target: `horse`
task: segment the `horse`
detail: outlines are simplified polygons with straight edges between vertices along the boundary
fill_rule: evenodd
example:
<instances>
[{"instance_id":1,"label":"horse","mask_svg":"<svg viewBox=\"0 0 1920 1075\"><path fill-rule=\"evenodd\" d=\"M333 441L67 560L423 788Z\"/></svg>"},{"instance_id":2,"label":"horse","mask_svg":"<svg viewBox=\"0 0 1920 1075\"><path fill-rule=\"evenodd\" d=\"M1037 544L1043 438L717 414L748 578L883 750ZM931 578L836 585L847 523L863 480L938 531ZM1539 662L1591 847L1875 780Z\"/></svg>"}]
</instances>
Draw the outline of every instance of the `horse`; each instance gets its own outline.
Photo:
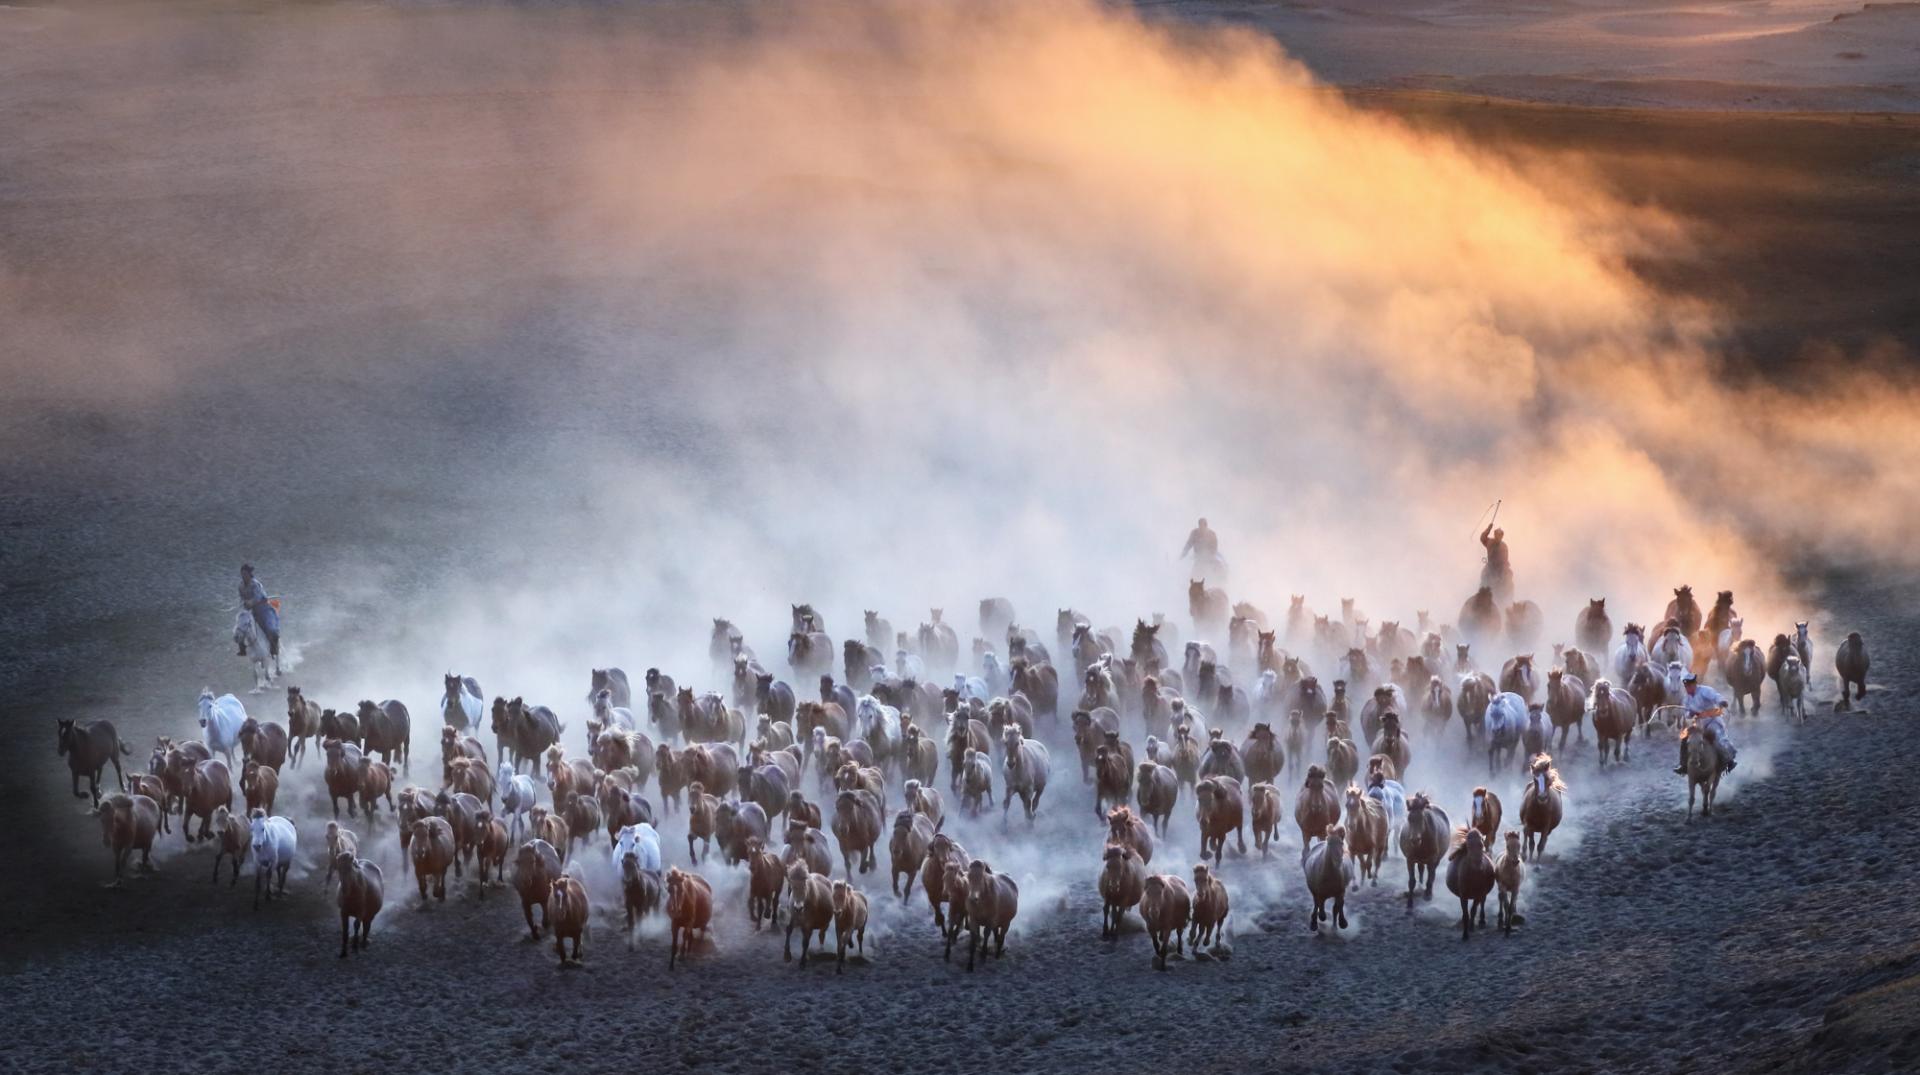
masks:
<instances>
[{"instance_id":1,"label":"horse","mask_svg":"<svg viewBox=\"0 0 1920 1075\"><path fill-rule=\"evenodd\" d=\"M1755 640L1746 639L1739 642L1723 662L1723 671L1734 697L1737 712L1741 715L1758 714L1761 704L1761 689L1767 677L1765 658ZM1751 710L1746 703L1750 696L1752 701Z\"/></svg>"},{"instance_id":2,"label":"horse","mask_svg":"<svg viewBox=\"0 0 1920 1075\"><path fill-rule=\"evenodd\" d=\"M1692 818L1696 792L1701 794L1701 817L1710 817L1725 762L1725 756L1717 730L1708 722L1696 728L1690 740L1687 752L1688 808L1688 820Z\"/></svg>"},{"instance_id":3,"label":"horse","mask_svg":"<svg viewBox=\"0 0 1920 1075\"><path fill-rule=\"evenodd\" d=\"M1478 737L1485 729L1485 717L1488 706L1498 692L1497 686L1492 678L1484 673L1470 672L1461 676L1456 694L1456 708L1461 717L1468 745L1472 746Z\"/></svg>"},{"instance_id":4,"label":"horse","mask_svg":"<svg viewBox=\"0 0 1920 1075\"><path fill-rule=\"evenodd\" d=\"M497 786L501 809L505 814L510 825L513 840L518 841L523 819L536 803L537 787L533 777L517 773L512 765L503 759L498 765Z\"/></svg>"},{"instance_id":5,"label":"horse","mask_svg":"<svg viewBox=\"0 0 1920 1075\"><path fill-rule=\"evenodd\" d=\"M788 661L796 676L803 678L831 672L833 667L834 648L830 638L823 632L817 629L796 630L790 634L788 642Z\"/></svg>"},{"instance_id":6,"label":"horse","mask_svg":"<svg viewBox=\"0 0 1920 1075\"><path fill-rule=\"evenodd\" d=\"M1401 833L1399 843L1408 870L1407 909L1411 913L1414 896L1424 879L1424 898L1430 901L1438 864L1447 851L1452 828L1450 820L1444 810L1433 803L1426 792L1417 792L1407 802L1407 822Z\"/></svg>"},{"instance_id":7,"label":"horse","mask_svg":"<svg viewBox=\"0 0 1920 1075\"><path fill-rule=\"evenodd\" d=\"M1701 610L1695 599L1690 585L1683 585L1673 591L1675 597L1667 606L1662 621L1677 625L1685 636L1691 636L1702 626L1703 618Z\"/></svg>"},{"instance_id":8,"label":"horse","mask_svg":"<svg viewBox=\"0 0 1920 1075\"><path fill-rule=\"evenodd\" d=\"M1165 644L1157 638L1161 624L1148 625L1145 620L1137 620L1130 641L1130 656L1137 666L1152 674L1168 666L1168 653Z\"/></svg>"},{"instance_id":9,"label":"horse","mask_svg":"<svg viewBox=\"0 0 1920 1075\"><path fill-rule=\"evenodd\" d=\"M1379 865L1386 855L1390 832L1389 815L1384 801L1365 795L1357 785L1349 785L1346 792L1345 828L1351 834L1353 858L1358 868L1354 881L1356 889L1361 879L1377 886Z\"/></svg>"},{"instance_id":10,"label":"horse","mask_svg":"<svg viewBox=\"0 0 1920 1075\"><path fill-rule=\"evenodd\" d=\"M224 754L230 767L234 764L233 751L238 744L239 733L248 718L244 706L232 693L215 697L210 688L204 688L198 699L199 716L198 723L205 731L204 738L208 751Z\"/></svg>"},{"instance_id":11,"label":"horse","mask_svg":"<svg viewBox=\"0 0 1920 1075\"><path fill-rule=\"evenodd\" d=\"M1857 689L1857 697L1863 701L1867 692L1867 675L1870 668L1870 659L1862 635L1858 632L1851 632L1836 651L1835 664L1836 672L1842 684L1842 696L1837 705L1837 711L1850 709ZM1786 701L1783 694L1783 706Z\"/></svg>"},{"instance_id":12,"label":"horse","mask_svg":"<svg viewBox=\"0 0 1920 1075\"><path fill-rule=\"evenodd\" d=\"M1411 763L1411 751L1396 713L1389 712L1385 716L1381 733L1374 741L1371 748L1374 755L1386 757L1394 766L1394 775L1404 776Z\"/></svg>"},{"instance_id":13,"label":"horse","mask_svg":"<svg viewBox=\"0 0 1920 1075\"><path fill-rule=\"evenodd\" d=\"M1511 764L1518 751L1528 717L1528 705L1520 695L1510 692L1501 692L1488 703L1485 712L1485 724L1488 740L1489 773L1497 772L1503 752L1507 764Z\"/></svg>"},{"instance_id":14,"label":"horse","mask_svg":"<svg viewBox=\"0 0 1920 1075\"><path fill-rule=\"evenodd\" d=\"M1439 675L1431 676L1420 707L1427 730L1431 733L1437 734L1453 715L1454 699L1453 692Z\"/></svg>"},{"instance_id":15,"label":"horse","mask_svg":"<svg viewBox=\"0 0 1920 1075\"><path fill-rule=\"evenodd\" d=\"M1605 653L1612 634L1611 623L1605 607L1605 598L1594 598L1576 617L1574 632L1575 642L1579 648L1595 653Z\"/></svg>"},{"instance_id":16,"label":"horse","mask_svg":"<svg viewBox=\"0 0 1920 1075\"><path fill-rule=\"evenodd\" d=\"M598 692L604 689L611 692L612 704L618 706L631 706L631 693L629 680L624 670L617 667L590 669L590 687L585 697L590 704Z\"/></svg>"},{"instance_id":17,"label":"horse","mask_svg":"<svg viewBox=\"0 0 1920 1075\"><path fill-rule=\"evenodd\" d=\"M1615 683L1630 684L1634 674L1640 667L1649 663L1651 659L1644 640L1644 630L1637 624L1629 623L1623 632L1621 644L1613 651L1610 670Z\"/></svg>"},{"instance_id":18,"label":"horse","mask_svg":"<svg viewBox=\"0 0 1920 1075\"><path fill-rule=\"evenodd\" d=\"M89 797L78 790L78 780L84 775L90 779L90 797L96 808L100 801L99 783L105 767L110 761L115 769L119 788L123 793L128 788L126 776L121 764L121 755L131 753L131 749L120 740L113 724L105 720L93 721L81 726L72 720L60 719L57 723L57 752L67 759L71 773L71 787L74 797Z\"/></svg>"},{"instance_id":19,"label":"horse","mask_svg":"<svg viewBox=\"0 0 1920 1075\"><path fill-rule=\"evenodd\" d=\"M548 707L541 705L527 705L523 698L517 697L508 702L504 710L506 734L513 747L513 766L517 773L521 762L528 763L532 772L538 773L542 754L557 742L565 727ZM496 732L501 729L496 722Z\"/></svg>"},{"instance_id":20,"label":"horse","mask_svg":"<svg viewBox=\"0 0 1920 1075\"><path fill-rule=\"evenodd\" d=\"M1610 745L1615 763L1624 763L1638 716L1634 700L1628 693L1613 687L1604 679L1595 683L1590 697L1589 708L1599 746L1599 760L1602 767L1606 764Z\"/></svg>"},{"instance_id":21,"label":"horse","mask_svg":"<svg viewBox=\"0 0 1920 1075\"><path fill-rule=\"evenodd\" d=\"M1482 585L1473 596L1463 603L1458 620L1459 630L1471 643L1486 639L1490 640L1498 636L1505 625L1505 619L1491 589Z\"/></svg>"},{"instance_id":22,"label":"horse","mask_svg":"<svg viewBox=\"0 0 1920 1075\"><path fill-rule=\"evenodd\" d=\"M1650 659L1657 665L1679 664L1684 668L1692 669L1694 660L1694 648L1685 635L1678 627L1668 626L1654 643L1649 651Z\"/></svg>"},{"instance_id":23,"label":"horse","mask_svg":"<svg viewBox=\"0 0 1920 1075\"><path fill-rule=\"evenodd\" d=\"M443 676L444 693L440 704L444 725L460 732L478 732L486 705L480 686L474 678L457 676L449 672Z\"/></svg>"},{"instance_id":24,"label":"horse","mask_svg":"<svg viewBox=\"0 0 1920 1075\"><path fill-rule=\"evenodd\" d=\"M709 659L716 674L723 676L732 666L736 655L744 651L744 638L739 629L727 619L715 617L712 622L709 645Z\"/></svg>"},{"instance_id":25,"label":"horse","mask_svg":"<svg viewBox=\"0 0 1920 1075\"><path fill-rule=\"evenodd\" d=\"M250 693L260 693L273 684L274 679L281 674L279 655L270 653L271 647L261 631L253 615L249 610L241 609L237 614L232 639L242 649L253 674L255 685Z\"/></svg>"},{"instance_id":26,"label":"horse","mask_svg":"<svg viewBox=\"0 0 1920 1075\"><path fill-rule=\"evenodd\" d=\"M1492 840L1499 832L1503 817L1503 805L1498 795L1483 785L1472 789L1470 798L1468 826L1481 832L1486 839Z\"/></svg>"},{"instance_id":27,"label":"horse","mask_svg":"<svg viewBox=\"0 0 1920 1075\"><path fill-rule=\"evenodd\" d=\"M1353 879L1345 860L1345 829L1336 823L1324 830L1324 838L1310 845L1303 854L1302 864L1313 907L1310 917L1310 930L1318 934L1321 921L1332 920L1338 930L1347 928L1348 922L1344 912L1344 896ZM1328 899L1334 903L1331 917L1324 908Z\"/></svg>"},{"instance_id":28,"label":"horse","mask_svg":"<svg viewBox=\"0 0 1920 1075\"><path fill-rule=\"evenodd\" d=\"M1662 683L1666 696L1660 707L1664 710L1679 708L1684 710L1685 696L1685 680L1689 672L1688 666L1678 661L1668 662Z\"/></svg>"},{"instance_id":29,"label":"horse","mask_svg":"<svg viewBox=\"0 0 1920 1075\"><path fill-rule=\"evenodd\" d=\"M1398 781L1387 777L1384 772L1377 769L1368 774L1367 796L1381 803L1387 814L1389 825L1389 840L1387 846L1383 847L1380 856L1382 860L1390 856L1392 846L1396 844L1405 826L1407 817L1407 796L1403 785Z\"/></svg>"},{"instance_id":30,"label":"horse","mask_svg":"<svg viewBox=\"0 0 1920 1075\"><path fill-rule=\"evenodd\" d=\"M1544 855L1547 839L1562 820L1565 787L1549 755L1542 753L1532 758L1530 782L1518 808L1525 835L1523 858L1537 861Z\"/></svg>"},{"instance_id":31,"label":"horse","mask_svg":"<svg viewBox=\"0 0 1920 1075\"><path fill-rule=\"evenodd\" d=\"M593 714L588 720L588 733L591 740L603 731L638 732L638 722L632 710L627 707L614 705L611 700L612 692L606 688L595 693L593 701Z\"/></svg>"},{"instance_id":32,"label":"horse","mask_svg":"<svg viewBox=\"0 0 1920 1075\"><path fill-rule=\"evenodd\" d=\"M1486 838L1478 829L1468 828L1463 833L1460 844L1450 852L1446 881L1448 889L1459 898L1462 912L1462 941L1470 939L1476 915L1481 926L1485 925L1484 908L1486 897L1493 889L1496 879L1493 861L1486 851Z\"/></svg>"},{"instance_id":33,"label":"horse","mask_svg":"<svg viewBox=\"0 0 1920 1075\"><path fill-rule=\"evenodd\" d=\"M1495 861L1495 870L1499 893L1498 897L1497 924L1504 934L1511 935L1513 926L1523 921L1517 913L1517 896L1525 877L1521 846L1521 834L1509 829L1505 835L1506 851Z\"/></svg>"},{"instance_id":34,"label":"horse","mask_svg":"<svg viewBox=\"0 0 1920 1075\"><path fill-rule=\"evenodd\" d=\"M1627 690L1635 704L1637 721L1643 727L1650 725L1655 710L1667 704L1668 695L1664 670L1649 663L1636 668L1627 684Z\"/></svg>"},{"instance_id":35,"label":"horse","mask_svg":"<svg viewBox=\"0 0 1920 1075\"><path fill-rule=\"evenodd\" d=\"M278 894L285 897L287 873L292 864L296 848L296 832L291 820L281 816L268 816L263 809L255 808L249 816L251 850L257 867L253 907L257 911L263 891L270 902L275 893L274 880L277 872Z\"/></svg>"},{"instance_id":36,"label":"horse","mask_svg":"<svg viewBox=\"0 0 1920 1075\"><path fill-rule=\"evenodd\" d=\"M1531 757L1546 751L1551 737L1551 725L1547 719L1546 708L1543 703L1531 703L1528 709L1527 722L1522 735L1522 757Z\"/></svg>"},{"instance_id":37,"label":"horse","mask_svg":"<svg viewBox=\"0 0 1920 1075\"><path fill-rule=\"evenodd\" d=\"M1564 749L1569 728L1578 729L1581 740L1584 740L1584 727L1581 722L1585 711L1586 687L1582 679L1568 672L1556 669L1548 673L1546 709L1553 725L1559 732L1558 745Z\"/></svg>"},{"instance_id":38,"label":"horse","mask_svg":"<svg viewBox=\"0 0 1920 1075\"><path fill-rule=\"evenodd\" d=\"M1806 696L1808 685L1804 666L1795 653L1789 656L1783 663L1777 682L1783 706L1789 715L1800 722L1804 722L1806 715Z\"/></svg>"}]
</instances>

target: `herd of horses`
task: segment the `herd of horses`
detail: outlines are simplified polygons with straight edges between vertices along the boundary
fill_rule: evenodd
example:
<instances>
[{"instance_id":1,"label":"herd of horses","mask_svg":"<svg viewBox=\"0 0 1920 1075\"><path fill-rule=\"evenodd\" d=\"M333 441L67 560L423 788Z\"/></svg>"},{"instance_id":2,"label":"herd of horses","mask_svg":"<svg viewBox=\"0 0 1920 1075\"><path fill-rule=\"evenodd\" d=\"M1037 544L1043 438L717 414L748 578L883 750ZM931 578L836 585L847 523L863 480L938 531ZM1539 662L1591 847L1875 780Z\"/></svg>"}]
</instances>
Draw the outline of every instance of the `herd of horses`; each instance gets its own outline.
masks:
<instances>
[{"instance_id":1,"label":"herd of horses","mask_svg":"<svg viewBox=\"0 0 1920 1075\"><path fill-rule=\"evenodd\" d=\"M870 899L859 884L886 845L891 893L909 902L917 879L947 958L964 932L970 970L983 955L1001 955L1021 901L1019 880L957 837L1025 846L1043 815L1092 809L1087 866L1102 901L1102 936L1116 937L1130 912L1144 922L1157 962L1219 938L1228 917L1227 842L1245 857L1247 828L1263 863L1282 840L1283 787L1291 787L1310 931L1347 928L1346 901L1398 852L1405 865L1405 908L1431 899L1437 878L1459 902L1462 939L1486 924L1486 902L1496 894L1496 928L1513 931L1523 880L1565 815L1567 788L1552 755L1593 728L1600 768L1627 763L1634 732L1678 725L1684 674L1726 684L1740 714L1757 714L1768 681L1783 712L1804 719L1812 646L1805 622L1759 649L1725 591L1704 611L1683 585L1655 626L1614 629L1602 598L1581 609L1549 664L1535 659L1545 620L1532 601L1499 607L1482 587L1451 624L1372 622L1349 601L1321 616L1297 596L1277 618L1197 580L1189 586L1188 637L1163 614L1106 630L1075 609L1059 609L1051 640L1019 623L1009 600L983 599L970 649L936 609L912 630L898 630L873 610L837 647L819 610L795 604L782 653L766 663L731 621L713 620L707 673L715 689L697 691L655 667L633 682L621 668L593 669L575 738L557 709L515 696L486 697L475 677L443 677L438 781L411 782L412 713L397 699L327 709L288 686L284 723L250 714L236 696L200 693L197 738L158 738L144 773L121 770L131 750L108 721L58 723L75 795L92 799L119 886L135 851L144 872L163 833L214 849L212 877L232 885L252 858L256 904L282 896L303 835L320 852L341 924L341 957L364 947L389 895L372 834L389 828L421 904L447 898L449 871L477 896L511 883L531 937L551 936L562 964L580 959L596 902L620 909L630 949L641 918L667 917L670 967L714 927L716 892L741 888L754 929L786 923L786 959L798 930L802 965L833 925L838 964L863 951ZM296 822L277 810L281 787L311 754L331 815ZM1183 800L1198 827L1200 860L1186 876L1152 868ZM1857 632L1836 653L1842 706L1865 694L1868 654ZM1430 784L1484 758L1489 776L1464 794L1457 826ZM1696 750L1688 789L1718 787L1719 757ZM592 891L582 855L612 864L619 892ZM1517 779L1517 827L1505 828L1501 780ZM685 862L669 866L662 828L686 834ZM113 764L120 790L101 795L105 765Z\"/></svg>"}]
</instances>

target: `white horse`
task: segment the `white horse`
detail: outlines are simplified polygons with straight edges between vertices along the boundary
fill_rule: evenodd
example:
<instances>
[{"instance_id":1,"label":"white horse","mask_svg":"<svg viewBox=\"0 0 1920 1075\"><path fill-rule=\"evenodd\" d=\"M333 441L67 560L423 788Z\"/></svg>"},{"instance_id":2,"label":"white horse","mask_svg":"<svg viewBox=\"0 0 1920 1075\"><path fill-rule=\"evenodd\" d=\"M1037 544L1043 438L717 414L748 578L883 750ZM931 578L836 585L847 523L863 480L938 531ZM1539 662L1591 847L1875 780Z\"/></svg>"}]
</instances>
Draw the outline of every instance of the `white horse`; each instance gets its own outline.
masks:
<instances>
[{"instance_id":1,"label":"white horse","mask_svg":"<svg viewBox=\"0 0 1920 1075\"><path fill-rule=\"evenodd\" d=\"M281 674L278 655L270 654L270 646L257 624L251 612L242 608L237 614L233 634L233 642L245 648L247 660L253 673L255 685L250 693L260 693L273 684L274 678Z\"/></svg>"},{"instance_id":2,"label":"white horse","mask_svg":"<svg viewBox=\"0 0 1920 1075\"><path fill-rule=\"evenodd\" d=\"M487 711L483 695L478 682L473 677L457 677L449 672L444 678L445 691L440 704L444 724L457 730L478 733Z\"/></svg>"},{"instance_id":3,"label":"white horse","mask_svg":"<svg viewBox=\"0 0 1920 1075\"><path fill-rule=\"evenodd\" d=\"M1518 752L1521 738L1527 722L1528 705L1520 695L1510 692L1504 692L1495 696L1488 704L1485 713L1485 729L1489 745L1488 752L1490 773L1498 772L1498 757L1504 751L1507 762L1511 763Z\"/></svg>"},{"instance_id":4,"label":"white horse","mask_svg":"<svg viewBox=\"0 0 1920 1075\"><path fill-rule=\"evenodd\" d=\"M858 700L855 717L864 738L880 758L891 758L895 756L902 737L899 709L881 703L873 695L862 695Z\"/></svg>"},{"instance_id":5,"label":"white horse","mask_svg":"<svg viewBox=\"0 0 1920 1075\"><path fill-rule=\"evenodd\" d=\"M983 679L989 692L988 701L992 697L1011 693L1010 688L1010 675L1001 665L998 656L990 651L982 656Z\"/></svg>"},{"instance_id":6,"label":"white horse","mask_svg":"<svg viewBox=\"0 0 1920 1075\"><path fill-rule=\"evenodd\" d=\"M594 708L593 723L603 730L614 729L630 732L639 730L635 716L630 708L613 705L611 701L611 690L603 689L596 693L593 700Z\"/></svg>"},{"instance_id":7,"label":"white horse","mask_svg":"<svg viewBox=\"0 0 1920 1075\"><path fill-rule=\"evenodd\" d=\"M1639 667L1649 662L1650 658L1641 629L1636 625L1629 625L1619 646L1615 648L1612 657L1612 682L1624 684L1631 682L1633 674Z\"/></svg>"},{"instance_id":8,"label":"white horse","mask_svg":"<svg viewBox=\"0 0 1920 1075\"><path fill-rule=\"evenodd\" d=\"M1379 777L1370 779L1370 786L1367 790L1367 796L1382 803L1388 814L1390 825L1389 847L1382 850L1381 858L1389 857L1393 846L1397 846L1400 833L1406 827L1407 813L1407 795L1403 785L1398 781Z\"/></svg>"},{"instance_id":9,"label":"white horse","mask_svg":"<svg viewBox=\"0 0 1920 1075\"><path fill-rule=\"evenodd\" d=\"M963 702L972 699L977 699L983 703L991 701L992 695L985 678L970 676L957 672L954 676L954 689Z\"/></svg>"},{"instance_id":10,"label":"white horse","mask_svg":"<svg viewBox=\"0 0 1920 1075\"><path fill-rule=\"evenodd\" d=\"M898 676L903 679L913 679L917 681L925 677L925 667L924 663L919 655L911 653L904 648L896 649L895 660L895 669ZM875 678L885 678L884 675Z\"/></svg>"},{"instance_id":11,"label":"white horse","mask_svg":"<svg viewBox=\"0 0 1920 1075\"><path fill-rule=\"evenodd\" d=\"M1665 694L1663 702L1655 707L1649 718L1650 723L1654 720L1662 721L1671 730L1677 730L1686 720L1684 680L1689 667L1677 661L1667 662L1662 682Z\"/></svg>"},{"instance_id":12,"label":"white horse","mask_svg":"<svg viewBox=\"0 0 1920 1075\"><path fill-rule=\"evenodd\" d=\"M250 819L251 850L256 863L255 908L257 910L263 887L269 902L273 897L276 871L279 893L284 896L288 871L294 860L297 838L293 823L284 816L267 816L263 810L256 809Z\"/></svg>"},{"instance_id":13,"label":"white horse","mask_svg":"<svg viewBox=\"0 0 1920 1075\"><path fill-rule=\"evenodd\" d=\"M1782 663L1777 683L1783 706L1789 715L1803 723L1806 718L1806 707L1807 679L1804 666L1797 654L1789 654Z\"/></svg>"},{"instance_id":14,"label":"white horse","mask_svg":"<svg viewBox=\"0 0 1920 1075\"><path fill-rule=\"evenodd\" d=\"M1174 698L1169 706L1168 725L1168 740L1177 741L1179 728L1184 725L1188 728L1190 736L1205 746L1211 737L1203 714L1195 707L1186 703L1183 699Z\"/></svg>"},{"instance_id":15,"label":"white horse","mask_svg":"<svg viewBox=\"0 0 1920 1075\"><path fill-rule=\"evenodd\" d=\"M1258 719L1272 723L1276 718L1284 717L1282 690L1280 685L1278 672L1272 669L1267 669L1261 673L1255 684L1253 692L1253 709Z\"/></svg>"},{"instance_id":16,"label":"white horse","mask_svg":"<svg viewBox=\"0 0 1920 1075\"><path fill-rule=\"evenodd\" d=\"M1657 664L1666 666L1675 663L1691 668L1693 660L1693 648L1679 628L1670 626L1653 645L1650 651L1650 657Z\"/></svg>"},{"instance_id":17,"label":"white horse","mask_svg":"<svg viewBox=\"0 0 1920 1075\"><path fill-rule=\"evenodd\" d=\"M658 873L664 868L658 833L650 824L640 823L622 827L617 834L613 858L616 863L622 862L627 854L634 854L639 869Z\"/></svg>"},{"instance_id":18,"label":"white horse","mask_svg":"<svg viewBox=\"0 0 1920 1075\"><path fill-rule=\"evenodd\" d=\"M1724 671L1726 664L1743 637L1743 618L1732 618L1729 626L1719 632L1715 642L1715 655L1717 666Z\"/></svg>"},{"instance_id":19,"label":"white horse","mask_svg":"<svg viewBox=\"0 0 1920 1075\"><path fill-rule=\"evenodd\" d=\"M512 840L518 841L522 820L536 803L537 789L531 776L516 773L512 765L506 762L500 762L497 774L497 785L502 809L509 821Z\"/></svg>"},{"instance_id":20,"label":"white horse","mask_svg":"<svg viewBox=\"0 0 1920 1075\"><path fill-rule=\"evenodd\" d=\"M199 716L198 723L204 730L204 741L209 751L225 754L230 769L234 763L233 750L238 744L238 735L248 716L243 704L232 694L221 695L216 699L209 688L204 688L198 699Z\"/></svg>"}]
</instances>

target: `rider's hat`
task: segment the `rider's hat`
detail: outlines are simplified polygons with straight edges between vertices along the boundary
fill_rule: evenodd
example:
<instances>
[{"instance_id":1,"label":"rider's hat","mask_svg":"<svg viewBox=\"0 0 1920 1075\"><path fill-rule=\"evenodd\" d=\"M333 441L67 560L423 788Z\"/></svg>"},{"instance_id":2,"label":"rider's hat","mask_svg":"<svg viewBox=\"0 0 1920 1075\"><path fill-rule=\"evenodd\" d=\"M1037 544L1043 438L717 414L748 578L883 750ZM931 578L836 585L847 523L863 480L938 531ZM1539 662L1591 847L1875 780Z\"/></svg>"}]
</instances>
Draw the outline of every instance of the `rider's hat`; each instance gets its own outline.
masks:
<instances>
[{"instance_id":1,"label":"rider's hat","mask_svg":"<svg viewBox=\"0 0 1920 1075\"><path fill-rule=\"evenodd\" d=\"M250 563L243 563L241 570L244 572L251 572L254 570L254 566Z\"/></svg>"},{"instance_id":2,"label":"rider's hat","mask_svg":"<svg viewBox=\"0 0 1920 1075\"><path fill-rule=\"evenodd\" d=\"M1683 683L1694 683L1698 681L1698 674L1691 672L1689 672L1683 675Z\"/></svg>"}]
</instances>

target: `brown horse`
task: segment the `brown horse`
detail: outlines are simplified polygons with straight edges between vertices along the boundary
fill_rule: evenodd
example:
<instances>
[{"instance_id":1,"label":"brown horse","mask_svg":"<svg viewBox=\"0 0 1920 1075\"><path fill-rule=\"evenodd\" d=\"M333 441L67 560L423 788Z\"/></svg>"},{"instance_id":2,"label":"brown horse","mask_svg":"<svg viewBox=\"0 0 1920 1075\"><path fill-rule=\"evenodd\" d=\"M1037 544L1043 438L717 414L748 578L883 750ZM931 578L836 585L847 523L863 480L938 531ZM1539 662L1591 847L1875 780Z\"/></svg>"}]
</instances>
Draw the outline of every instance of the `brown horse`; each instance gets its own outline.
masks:
<instances>
[{"instance_id":1,"label":"brown horse","mask_svg":"<svg viewBox=\"0 0 1920 1075\"><path fill-rule=\"evenodd\" d=\"M83 775L89 779L92 802L98 807L101 798L99 784L105 766L110 763L115 768L119 791L125 792L127 784L120 757L131 752L131 748L121 741L112 723L100 719L80 726L74 720L57 720L57 749L59 754L67 759L72 774L71 789L75 797L87 797L78 788L78 781Z\"/></svg>"},{"instance_id":2,"label":"brown horse","mask_svg":"<svg viewBox=\"0 0 1920 1075\"><path fill-rule=\"evenodd\" d=\"M1633 732L1637 722L1637 710L1634 700L1627 692L1614 687L1605 679L1595 682L1591 695L1592 718L1599 746L1600 763L1605 766L1611 746L1613 761L1617 764L1625 761Z\"/></svg>"},{"instance_id":3,"label":"brown horse","mask_svg":"<svg viewBox=\"0 0 1920 1075\"><path fill-rule=\"evenodd\" d=\"M1346 815L1347 847L1358 868L1353 879L1356 890L1362 881L1377 885L1379 867L1388 851L1389 821L1385 803L1366 795L1355 785L1349 784L1346 793Z\"/></svg>"},{"instance_id":4,"label":"brown horse","mask_svg":"<svg viewBox=\"0 0 1920 1075\"><path fill-rule=\"evenodd\" d=\"M1327 827L1338 822L1341 808L1339 794L1328 780L1326 772L1322 767L1315 765L1309 767L1303 786L1296 798L1295 820L1300 827L1303 846L1325 833Z\"/></svg>"},{"instance_id":5,"label":"brown horse","mask_svg":"<svg viewBox=\"0 0 1920 1075\"><path fill-rule=\"evenodd\" d=\"M1520 804L1519 812L1525 835L1524 856L1537 861L1544 853L1548 838L1562 819L1565 787L1549 755L1542 753L1532 759L1529 784Z\"/></svg>"},{"instance_id":6,"label":"brown horse","mask_svg":"<svg viewBox=\"0 0 1920 1075\"><path fill-rule=\"evenodd\" d=\"M1689 790L1688 817L1692 817L1696 792L1701 794L1701 816L1710 817L1724 765L1724 755L1715 730L1709 727L1696 728L1687 752L1687 775Z\"/></svg>"}]
</instances>

